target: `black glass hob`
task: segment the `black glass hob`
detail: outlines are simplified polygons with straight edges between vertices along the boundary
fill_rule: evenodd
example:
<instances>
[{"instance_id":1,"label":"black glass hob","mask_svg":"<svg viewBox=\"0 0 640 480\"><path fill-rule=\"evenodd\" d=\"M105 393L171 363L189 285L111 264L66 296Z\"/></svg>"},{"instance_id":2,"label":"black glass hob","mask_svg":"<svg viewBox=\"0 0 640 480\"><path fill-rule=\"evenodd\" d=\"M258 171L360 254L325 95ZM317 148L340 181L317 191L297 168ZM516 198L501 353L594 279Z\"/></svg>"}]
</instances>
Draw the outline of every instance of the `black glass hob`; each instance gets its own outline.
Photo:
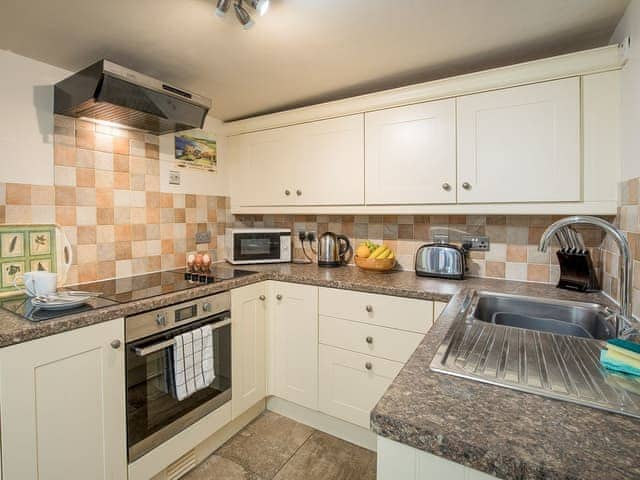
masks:
<instances>
[{"instance_id":1,"label":"black glass hob","mask_svg":"<svg viewBox=\"0 0 640 480\"><path fill-rule=\"evenodd\" d=\"M86 304L72 309L55 311L38 309L33 306L29 297L24 294L0 299L0 306L31 321L40 321L102 308L114 305L185 290L213 283L249 275L255 272L222 267L215 267L206 273L190 273L183 269L170 270L116 279L77 285L67 288L71 290L79 290L101 294L100 296L89 300Z\"/></svg>"}]
</instances>

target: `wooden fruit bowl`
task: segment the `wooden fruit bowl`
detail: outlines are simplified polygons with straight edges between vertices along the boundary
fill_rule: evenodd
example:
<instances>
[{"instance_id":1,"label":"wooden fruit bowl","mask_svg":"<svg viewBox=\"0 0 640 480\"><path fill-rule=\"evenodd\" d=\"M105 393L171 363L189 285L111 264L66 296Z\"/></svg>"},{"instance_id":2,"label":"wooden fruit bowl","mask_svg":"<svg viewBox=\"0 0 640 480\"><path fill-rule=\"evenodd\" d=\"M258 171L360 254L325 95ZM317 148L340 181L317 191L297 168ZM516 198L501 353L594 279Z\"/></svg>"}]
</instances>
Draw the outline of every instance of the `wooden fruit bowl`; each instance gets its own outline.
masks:
<instances>
[{"instance_id":1,"label":"wooden fruit bowl","mask_svg":"<svg viewBox=\"0 0 640 480\"><path fill-rule=\"evenodd\" d=\"M371 258L362 258L354 255L354 260L356 265L361 268L367 270L382 272L388 271L393 269L396 262L395 258L390 259L388 258L381 259Z\"/></svg>"}]
</instances>

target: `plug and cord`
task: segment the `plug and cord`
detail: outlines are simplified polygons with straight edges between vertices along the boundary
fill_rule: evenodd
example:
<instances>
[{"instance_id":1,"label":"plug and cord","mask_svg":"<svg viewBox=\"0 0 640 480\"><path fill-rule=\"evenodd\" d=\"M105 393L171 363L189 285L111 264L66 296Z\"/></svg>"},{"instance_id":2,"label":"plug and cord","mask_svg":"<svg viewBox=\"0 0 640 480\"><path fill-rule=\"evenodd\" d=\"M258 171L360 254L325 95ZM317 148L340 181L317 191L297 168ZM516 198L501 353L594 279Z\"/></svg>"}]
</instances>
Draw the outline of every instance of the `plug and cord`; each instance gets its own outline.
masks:
<instances>
[{"instance_id":1,"label":"plug and cord","mask_svg":"<svg viewBox=\"0 0 640 480\"><path fill-rule=\"evenodd\" d=\"M302 264L313 264L313 259L309 255L306 250L305 245L305 241L308 241L309 247L314 255L317 253L313 246L313 243L316 239L315 233L311 231L310 232L300 231L298 233L298 237L301 243L302 249L306 260L293 260L292 264L293 263Z\"/></svg>"}]
</instances>

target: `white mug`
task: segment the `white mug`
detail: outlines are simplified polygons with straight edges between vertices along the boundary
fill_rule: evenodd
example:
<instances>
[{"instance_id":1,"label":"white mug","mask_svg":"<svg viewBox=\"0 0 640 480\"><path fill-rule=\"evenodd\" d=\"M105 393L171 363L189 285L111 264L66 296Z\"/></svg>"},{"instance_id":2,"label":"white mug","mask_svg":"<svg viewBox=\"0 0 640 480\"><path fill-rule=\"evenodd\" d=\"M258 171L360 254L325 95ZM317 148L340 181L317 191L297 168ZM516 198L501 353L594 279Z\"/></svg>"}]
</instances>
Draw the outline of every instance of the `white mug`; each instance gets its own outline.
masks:
<instances>
[{"instance_id":1,"label":"white mug","mask_svg":"<svg viewBox=\"0 0 640 480\"><path fill-rule=\"evenodd\" d=\"M43 296L55 294L57 290L57 274L55 273L40 271L31 271L33 272L28 272L23 275L24 286L27 295L32 297L39 296Z\"/></svg>"}]
</instances>

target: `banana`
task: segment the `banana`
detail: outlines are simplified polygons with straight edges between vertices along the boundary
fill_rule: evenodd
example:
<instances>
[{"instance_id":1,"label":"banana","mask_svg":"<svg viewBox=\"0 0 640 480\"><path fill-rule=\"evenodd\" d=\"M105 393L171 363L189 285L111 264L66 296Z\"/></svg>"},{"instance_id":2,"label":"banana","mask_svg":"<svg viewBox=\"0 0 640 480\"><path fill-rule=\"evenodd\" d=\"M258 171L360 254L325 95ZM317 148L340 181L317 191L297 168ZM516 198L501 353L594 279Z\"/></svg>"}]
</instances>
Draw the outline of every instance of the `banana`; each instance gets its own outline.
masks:
<instances>
[{"instance_id":1,"label":"banana","mask_svg":"<svg viewBox=\"0 0 640 480\"><path fill-rule=\"evenodd\" d=\"M375 250L374 250L372 254L369 256L372 258L379 258L377 257L385 251L388 248L384 246L380 246Z\"/></svg>"},{"instance_id":2,"label":"banana","mask_svg":"<svg viewBox=\"0 0 640 480\"><path fill-rule=\"evenodd\" d=\"M390 259L394 259L395 257L394 253L392 250L387 258Z\"/></svg>"},{"instance_id":3,"label":"banana","mask_svg":"<svg viewBox=\"0 0 640 480\"><path fill-rule=\"evenodd\" d=\"M384 252L377 257L379 259L384 259L386 258L392 253L390 249L387 248Z\"/></svg>"}]
</instances>

